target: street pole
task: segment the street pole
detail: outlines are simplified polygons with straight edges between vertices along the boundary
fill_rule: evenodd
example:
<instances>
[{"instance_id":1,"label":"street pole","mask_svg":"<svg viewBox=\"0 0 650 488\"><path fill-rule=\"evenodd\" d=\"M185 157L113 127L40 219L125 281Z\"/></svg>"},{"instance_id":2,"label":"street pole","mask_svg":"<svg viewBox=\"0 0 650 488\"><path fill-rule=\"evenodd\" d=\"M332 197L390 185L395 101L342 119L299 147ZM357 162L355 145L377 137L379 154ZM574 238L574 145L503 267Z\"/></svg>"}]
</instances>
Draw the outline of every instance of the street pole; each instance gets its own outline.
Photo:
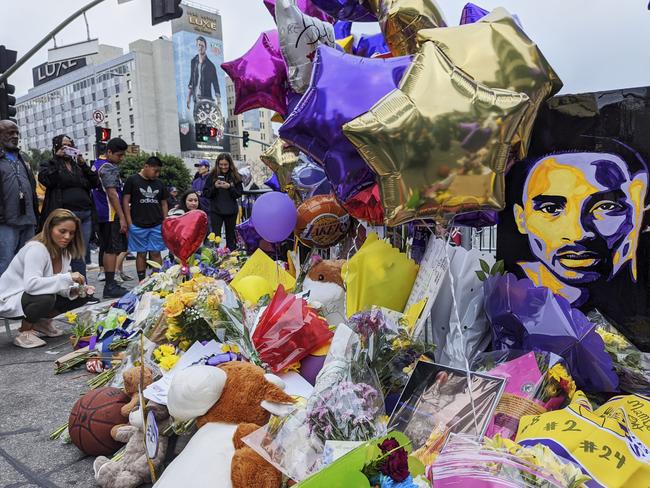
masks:
<instances>
[{"instance_id":1,"label":"street pole","mask_svg":"<svg viewBox=\"0 0 650 488\"><path fill-rule=\"evenodd\" d=\"M25 63L48 42L71 22L92 8L104 1L105 0L93 0L85 6L81 8L67 18L48 34L14 64L8 69L4 73L0 74L0 84L4 82L7 78L20 68Z\"/></svg>"},{"instance_id":2,"label":"street pole","mask_svg":"<svg viewBox=\"0 0 650 488\"><path fill-rule=\"evenodd\" d=\"M249 137L249 142L254 142L266 147L270 147L271 144L258 140L250 138ZM240 139L243 139L243 136L227 133L223 133L224 136L227 136Z\"/></svg>"}]
</instances>

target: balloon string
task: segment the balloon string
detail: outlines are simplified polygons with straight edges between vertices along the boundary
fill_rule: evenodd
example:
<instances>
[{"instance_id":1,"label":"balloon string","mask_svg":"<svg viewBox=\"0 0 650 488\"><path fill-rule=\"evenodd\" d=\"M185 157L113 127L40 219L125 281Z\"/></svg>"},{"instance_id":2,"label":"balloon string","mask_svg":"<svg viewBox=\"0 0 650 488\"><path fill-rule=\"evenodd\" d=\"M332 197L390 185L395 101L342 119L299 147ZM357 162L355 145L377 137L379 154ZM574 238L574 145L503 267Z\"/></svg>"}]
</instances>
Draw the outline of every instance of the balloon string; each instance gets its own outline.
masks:
<instances>
[{"instance_id":1,"label":"balloon string","mask_svg":"<svg viewBox=\"0 0 650 488\"><path fill-rule=\"evenodd\" d=\"M445 250L445 257L447 268L447 272L450 279L451 294L452 300L452 311L455 318L454 325L460 337L463 358L468 385L468 389L476 435L478 438L479 432L477 414L473 392L473 386L465 342L465 337L461 325L458 303L455 291L455 280L451 268L451 261L449 253L452 232L450 232L453 222L453 217L447 228L447 232ZM422 222L436 238L435 233L427 223L423 221Z\"/></svg>"}]
</instances>

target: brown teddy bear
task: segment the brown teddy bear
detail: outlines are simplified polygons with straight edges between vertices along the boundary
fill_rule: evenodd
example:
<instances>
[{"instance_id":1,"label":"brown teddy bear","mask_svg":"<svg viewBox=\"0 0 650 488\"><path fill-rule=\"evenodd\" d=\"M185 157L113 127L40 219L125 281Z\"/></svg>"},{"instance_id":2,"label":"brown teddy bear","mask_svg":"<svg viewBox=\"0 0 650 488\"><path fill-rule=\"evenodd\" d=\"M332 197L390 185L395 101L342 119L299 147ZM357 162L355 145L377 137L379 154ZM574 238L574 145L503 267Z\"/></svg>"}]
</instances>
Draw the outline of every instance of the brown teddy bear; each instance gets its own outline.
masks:
<instances>
[{"instance_id":1,"label":"brown teddy bear","mask_svg":"<svg viewBox=\"0 0 650 488\"><path fill-rule=\"evenodd\" d=\"M343 279L341 275L341 271L345 260L323 260L318 257L305 278L303 285L303 291L309 291L308 301L314 308L319 309L329 324L336 326L345 321L345 293Z\"/></svg>"},{"instance_id":2,"label":"brown teddy bear","mask_svg":"<svg viewBox=\"0 0 650 488\"><path fill-rule=\"evenodd\" d=\"M168 409L174 419L184 421L196 417L198 429L182 452L167 468L154 486L158 488L209 488L278 488L282 480L281 473L243 443L241 439L268 422L271 414L287 415L294 400L283 391L283 383L278 377L264 374L264 370L254 364L243 362L230 362L217 367L203 366L194 366L178 372L173 376L168 395Z\"/></svg>"},{"instance_id":3,"label":"brown teddy bear","mask_svg":"<svg viewBox=\"0 0 650 488\"><path fill-rule=\"evenodd\" d=\"M129 417L129 415L139 403L139 394L138 394L142 372L141 367L135 366L124 371L123 376L124 384L123 388L126 394L131 397L131 401L122 407L121 412L124 417ZM149 367L145 366L144 369L144 376L142 386L142 391L151 384L153 383L153 372Z\"/></svg>"},{"instance_id":4,"label":"brown teddy bear","mask_svg":"<svg viewBox=\"0 0 650 488\"><path fill-rule=\"evenodd\" d=\"M151 481L151 476L147 458L145 452L144 434L143 430L144 426L140 408L136 408L129 414L129 424L117 425L110 432L115 441L126 443L124 454L117 462L103 456L97 457L93 465L96 482L101 488L134 488ZM147 411L153 411L160 432L166 425L169 415L165 406L149 402L147 406ZM161 465L167 452L168 438L159 434L158 441L158 452L152 461L155 470Z\"/></svg>"}]
</instances>

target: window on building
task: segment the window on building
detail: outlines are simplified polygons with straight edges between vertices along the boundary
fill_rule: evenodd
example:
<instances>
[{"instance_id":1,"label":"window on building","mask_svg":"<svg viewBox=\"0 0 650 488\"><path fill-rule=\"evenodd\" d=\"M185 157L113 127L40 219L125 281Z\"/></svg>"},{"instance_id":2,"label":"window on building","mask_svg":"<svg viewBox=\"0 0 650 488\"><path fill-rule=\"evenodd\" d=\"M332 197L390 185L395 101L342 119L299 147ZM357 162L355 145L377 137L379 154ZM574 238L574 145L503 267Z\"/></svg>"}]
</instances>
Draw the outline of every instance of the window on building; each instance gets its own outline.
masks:
<instances>
[{"instance_id":1,"label":"window on building","mask_svg":"<svg viewBox=\"0 0 650 488\"><path fill-rule=\"evenodd\" d=\"M118 111L119 112L121 108L120 101L116 101L116 111Z\"/></svg>"},{"instance_id":2,"label":"window on building","mask_svg":"<svg viewBox=\"0 0 650 488\"><path fill-rule=\"evenodd\" d=\"M132 90L132 80L128 79L127 82L127 90L130 91Z\"/></svg>"},{"instance_id":3,"label":"window on building","mask_svg":"<svg viewBox=\"0 0 650 488\"><path fill-rule=\"evenodd\" d=\"M135 141L135 133L133 132L131 132L131 140L133 144Z\"/></svg>"},{"instance_id":4,"label":"window on building","mask_svg":"<svg viewBox=\"0 0 650 488\"><path fill-rule=\"evenodd\" d=\"M105 88L103 90L103 96L104 98L108 98L109 94L108 96L108 90L109 89Z\"/></svg>"},{"instance_id":5,"label":"window on building","mask_svg":"<svg viewBox=\"0 0 650 488\"><path fill-rule=\"evenodd\" d=\"M121 118L117 118L117 125L118 129L121 129L122 125L121 120Z\"/></svg>"},{"instance_id":6,"label":"window on building","mask_svg":"<svg viewBox=\"0 0 650 488\"><path fill-rule=\"evenodd\" d=\"M131 113L131 115L129 115L129 121L131 126L135 125L134 124L134 117Z\"/></svg>"},{"instance_id":7,"label":"window on building","mask_svg":"<svg viewBox=\"0 0 650 488\"><path fill-rule=\"evenodd\" d=\"M115 84L115 93L118 94L120 93L120 87L119 82Z\"/></svg>"},{"instance_id":8,"label":"window on building","mask_svg":"<svg viewBox=\"0 0 650 488\"><path fill-rule=\"evenodd\" d=\"M128 100L128 104L129 108L133 108L133 101L132 97L129 97Z\"/></svg>"}]
</instances>

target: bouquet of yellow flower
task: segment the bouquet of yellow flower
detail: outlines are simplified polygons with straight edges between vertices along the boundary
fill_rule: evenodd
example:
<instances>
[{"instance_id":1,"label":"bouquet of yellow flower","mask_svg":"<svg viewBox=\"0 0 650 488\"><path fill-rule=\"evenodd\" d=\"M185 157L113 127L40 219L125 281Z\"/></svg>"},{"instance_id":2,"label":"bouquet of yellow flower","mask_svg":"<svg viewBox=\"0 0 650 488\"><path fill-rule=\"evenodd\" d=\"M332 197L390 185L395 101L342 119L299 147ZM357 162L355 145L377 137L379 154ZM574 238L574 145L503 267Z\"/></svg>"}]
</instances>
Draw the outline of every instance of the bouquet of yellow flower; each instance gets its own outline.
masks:
<instances>
[{"instance_id":1,"label":"bouquet of yellow flower","mask_svg":"<svg viewBox=\"0 0 650 488\"><path fill-rule=\"evenodd\" d=\"M74 349L79 349L89 345L89 337L95 334L96 328L93 315L91 311L85 311L81 313L73 312L68 312L64 314L67 321L72 327L69 331L71 335L70 337L70 341Z\"/></svg>"},{"instance_id":2,"label":"bouquet of yellow flower","mask_svg":"<svg viewBox=\"0 0 650 488\"><path fill-rule=\"evenodd\" d=\"M166 296L163 307L167 323L166 337L169 341L183 344L188 347L194 342L208 340L215 338L215 334L208 322L216 315L223 296L223 290L216 286L216 280L200 275L196 275L191 279L180 284L175 292Z\"/></svg>"},{"instance_id":3,"label":"bouquet of yellow flower","mask_svg":"<svg viewBox=\"0 0 650 488\"><path fill-rule=\"evenodd\" d=\"M176 364L180 358L176 351L177 351L175 346L171 344L164 344L159 346L153 351L152 356L154 360L159 366L162 370L166 372L172 369Z\"/></svg>"},{"instance_id":4,"label":"bouquet of yellow flower","mask_svg":"<svg viewBox=\"0 0 650 488\"><path fill-rule=\"evenodd\" d=\"M643 353L623 335L598 311L593 311L588 314L589 320L597 325L596 331L601 337L605 345L605 349L612 359L616 373L619 377L619 386L622 390L643 395L650 395L650 353Z\"/></svg>"}]
</instances>

